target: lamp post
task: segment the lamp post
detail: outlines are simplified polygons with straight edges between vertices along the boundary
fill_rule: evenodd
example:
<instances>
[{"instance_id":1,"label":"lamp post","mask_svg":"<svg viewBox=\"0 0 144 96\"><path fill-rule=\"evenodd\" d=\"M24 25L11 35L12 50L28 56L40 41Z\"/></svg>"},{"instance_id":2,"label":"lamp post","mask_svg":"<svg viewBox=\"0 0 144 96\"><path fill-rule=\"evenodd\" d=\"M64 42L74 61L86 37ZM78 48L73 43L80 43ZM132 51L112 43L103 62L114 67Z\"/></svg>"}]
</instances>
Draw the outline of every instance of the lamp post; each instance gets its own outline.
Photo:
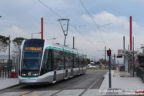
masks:
<instances>
[{"instance_id":1,"label":"lamp post","mask_svg":"<svg viewBox=\"0 0 144 96\"><path fill-rule=\"evenodd\" d=\"M8 72L8 78L10 78L11 68L12 67L10 57L10 45L11 41L10 38L10 34L9 37L9 43L8 56L8 66L7 64Z\"/></svg>"}]
</instances>

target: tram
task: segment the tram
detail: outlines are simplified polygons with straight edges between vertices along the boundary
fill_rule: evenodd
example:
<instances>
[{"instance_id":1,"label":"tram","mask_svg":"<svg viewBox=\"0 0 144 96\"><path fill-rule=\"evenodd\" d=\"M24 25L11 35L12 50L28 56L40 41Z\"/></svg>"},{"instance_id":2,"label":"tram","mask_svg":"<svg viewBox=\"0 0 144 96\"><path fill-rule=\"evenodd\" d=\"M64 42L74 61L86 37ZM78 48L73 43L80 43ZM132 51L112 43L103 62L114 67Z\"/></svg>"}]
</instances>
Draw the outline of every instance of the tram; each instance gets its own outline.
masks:
<instances>
[{"instance_id":1,"label":"tram","mask_svg":"<svg viewBox=\"0 0 144 96\"><path fill-rule=\"evenodd\" d=\"M55 83L58 81L66 79L71 78L77 75L85 74L86 70L86 55L81 53L74 49L63 46L59 44L47 44L45 40L37 39L29 39L24 41L21 47L20 61L19 68L19 82L22 84L28 84L47 83Z\"/></svg>"}]
</instances>

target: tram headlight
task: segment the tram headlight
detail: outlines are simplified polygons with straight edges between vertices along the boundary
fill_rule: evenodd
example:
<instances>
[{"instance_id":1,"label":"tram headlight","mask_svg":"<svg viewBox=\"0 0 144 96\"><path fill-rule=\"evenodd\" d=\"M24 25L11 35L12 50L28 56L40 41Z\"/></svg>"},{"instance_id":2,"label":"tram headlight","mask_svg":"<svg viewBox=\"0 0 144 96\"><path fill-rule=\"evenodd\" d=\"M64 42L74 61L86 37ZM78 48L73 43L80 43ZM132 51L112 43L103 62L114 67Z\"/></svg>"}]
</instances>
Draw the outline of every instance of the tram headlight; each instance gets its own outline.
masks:
<instances>
[{"instance_id":1,"label":"tram headlight","mask_svg":"<svg viewBox=\"0 0 144 96\"><path fill-rule=\"evenodd\" d=\"M26 74L24 73L20 74L23 76L26 76Z\"/></svg>"},{"instance_id":2,"label":"tram headlight","mask_svg":"<svg viewBox=\"0 0 144 96\"><path fill-rule=\"evenodd\" d=\"M33 73L35 74L31 74L34 76L38 76L38 73Z\"/></svg>"}]
</instances>

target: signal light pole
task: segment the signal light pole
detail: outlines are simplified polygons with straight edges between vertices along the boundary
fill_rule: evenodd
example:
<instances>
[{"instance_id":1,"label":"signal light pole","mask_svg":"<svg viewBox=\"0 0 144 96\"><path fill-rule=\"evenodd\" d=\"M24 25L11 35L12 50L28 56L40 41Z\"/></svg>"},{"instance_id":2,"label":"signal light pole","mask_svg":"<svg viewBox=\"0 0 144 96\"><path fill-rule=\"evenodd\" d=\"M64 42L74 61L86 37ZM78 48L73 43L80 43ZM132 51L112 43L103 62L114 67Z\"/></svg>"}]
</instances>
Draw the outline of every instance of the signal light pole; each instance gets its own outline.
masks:
<instances>
[{"instance_id":1,"label":"signal light pole","mask_svg":"<svg viewBox=\"0 0 144 96\"><path fill-rule=\"evenodd\" d=\"M106 45L104 49L105 53L105 69L106 67Z\"/></svg>"},{"instance_id":2,"label":"signal light pole","mask_svg":"<svg viewBox=\"0 0 144 96\"><path fill-rule=\"evenodd\" d=\"M111 88L111 51L110 47L108 51L107 49L107 54L109 57L109 88Z\"/></svg>"}]
</instances>

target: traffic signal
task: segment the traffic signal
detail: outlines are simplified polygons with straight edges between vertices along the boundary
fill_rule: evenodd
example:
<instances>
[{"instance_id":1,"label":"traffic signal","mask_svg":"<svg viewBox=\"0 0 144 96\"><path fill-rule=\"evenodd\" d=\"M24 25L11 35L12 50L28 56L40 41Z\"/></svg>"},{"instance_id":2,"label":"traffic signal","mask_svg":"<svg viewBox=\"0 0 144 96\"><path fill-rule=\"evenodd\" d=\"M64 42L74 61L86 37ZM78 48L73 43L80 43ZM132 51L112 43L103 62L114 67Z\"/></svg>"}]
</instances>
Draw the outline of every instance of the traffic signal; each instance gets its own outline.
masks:
<instances>
[{"instance_id":1,"label":"traffic signal","mask_svg":"<svg viewBox=\"0 0 144 96\"><path fill-rule=\"evenodd\" d=\"M107 55L110 56L111 56L111 49L107 50Z\"/></svg>"}]
</instances>

